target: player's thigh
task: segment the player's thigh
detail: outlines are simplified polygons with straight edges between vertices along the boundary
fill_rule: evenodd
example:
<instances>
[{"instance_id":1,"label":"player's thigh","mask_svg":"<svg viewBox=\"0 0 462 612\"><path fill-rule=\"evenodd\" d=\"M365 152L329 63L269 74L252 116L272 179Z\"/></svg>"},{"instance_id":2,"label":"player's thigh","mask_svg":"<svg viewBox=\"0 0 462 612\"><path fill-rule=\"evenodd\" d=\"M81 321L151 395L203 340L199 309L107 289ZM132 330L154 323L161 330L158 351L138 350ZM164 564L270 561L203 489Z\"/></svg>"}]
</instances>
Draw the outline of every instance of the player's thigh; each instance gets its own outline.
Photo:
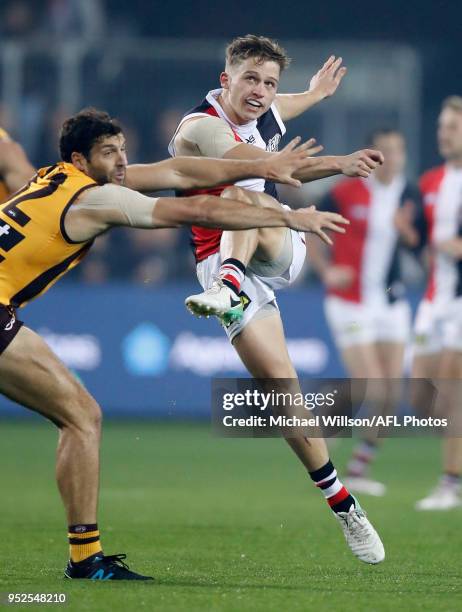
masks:
<instances>
[{"instance_id":1,"label":"player's thigh","mask_svg":"<svg viewBox=\"0 0 462 612\"><path fill-rule=\"evenodd\" d=\"M287 241L290 237L290 229L283 227L281 228L260 228L258 231L258 243L255 255L255 260L270 261L276 260L281 257Z\"/></svg>"},{"instance_id":2,"label":"player's thigh","mask_svg":"<svg viewBox=\"0 0 462 612\"><path fill-rule=\"evenodd\" d=\"M437 417L446 417L450 418L449 433L459 437L462 433L462 410L460 409L462 402L462 352L458 350L448 349L443 349L439 361L437 378L432 379L433 385L437 393L434 403L434 412Z\"/></svg>"},{"instance_id":3,"label":"player's thigh","mask_svg":"<svg viewBox=\"0 0 462 612\"><path fill-rule=\"evenodd\" d=\"M397 379L402 376L403 365L405 349L405 344L402 342L378 342L376 345L377 352L380 362L384 378Z\"/></svg>"},{"instance_id":4,"label":"player's thigh","mask_svg":"<svg viewBox=\"0 0 462 612\"><path fill-rule=\"evenodd\" d=\"M458 350L444 349L441 354L439 366L438 378L458 379L462 379L462 352Z\"/></svg>"},{"instance_id":5,"label":"player's thigh","mask_svg":"<svg viewBox=\"0 0 462 612\"><path fill-rule=\"evenodd\" d=\"M251 320L233 341L233 345L244 364L253 377L258 378L296 378L296 373L289 356L286 343L282 321L279 312L275 309L275 313L263 318Z\"/></svg>"},{"instance_id":6,"label":"player's thigh","mask_svg":"<svg viewBox=\"0 0 462 612\"><path fill-rule=\"evenodd\" d=\"M436 378L439 374L441 358L442 353L439 351L434 353L418 354L415 355L412 363L412 378Z\"/></svg>"},{"instance_id":7,"label":"player's thigh","mask_svg":"<svg viewBox=\"0 0 462 612\"><path fill-rule=\"evenodd\" d=\"M254 231L258 237L256 243L256 253L258 258L264 260L272 260L279 256L284 245L287 228L260 228ZM262 207L263 205L260 200L260 193L251 191L235 186L230 186L224 190L221 197L229 198L242 201L254 206ZM221 241L221 249L222 255L232 252L232 242L235 232L224 232ZM266 208L279 208L282 206L275 200L267 199L264 204ZM243 230L239 235L245 235Z\"/></svg>"},{"instance_id":8,"label":"player's thigh","mask_svg":"<svg viewBox=\"0 0 462 612\"><path fill-rule=\"evenodd\" d=\"M376 344L382 371L385 378L400 378L402 374L402 370L406 343L409 341L411 329L411 321L412 315L410 305L404 300L399 300L395 302L386 305L378 311L375 317L375 322L377 338Z\"/></svg>"},{"instance_id":9,"label":"player's thigh","mask_svg":"<svg viewBox=\"0 0 462 612\"><path fill-rule=\"evenodd\" d=\"M432 353L420 354L415 354L412 364L411 377L414 379L410 385L409 394L409 400L411 405L415 411L423 416L428 416L432 415L434 411L435 389L434 384L439 374L441 358L441 351Z\"/></svg>"},{"instance_id":10,"label":"player's thigh","mask_svg":"<svg viewBox=\"0 0 462 612\"><path fill-rule=\"evenodd\" d=\"M359 343L343 347L341 351L342 358L345 365L352 378L361 378L376 379L383 378L383 373L376 343Z\"/></svg>"},{"instance_id":11,"label":"player's thigh","mask_svg":"<svg viewBox=\"0 0 462 612\"><path fill-rule=\"evenodd\" d=\"M82 426L89 422L93 424L101 419L99 407L96 402L51 350L41 337L24 325L0 356L0 392L14 401L47 417L59 426L66 425L75 425Z\"/></svg>"},{"instance_id":12,"label":"player's thigh","mask_svg":"<svg viewBox=\"0 0 462 612\"><path fill-rule=\"evenodd\" d=\"M367 379L367 384L365 388L364 402L373 407L380 406L389 402L388 386L379 356L376 343L370 343L366 344L356 344L343 348L341 353L344 364L353 379ZM358 390L362 388L364 387L358 387Z\"/></svg>"},{"instance_id":13,"label":"player's thigh","mask_svg":"<svg viewBox=\"0 0 462 612\"><path fill-rule=\"evenodd\" d=\"M285 260L291 251L289 258L292 259L294 245L292 244L293 236L293 232L286 228L260 228L258 236L259 237L257 250L254 257L264 261L273 261L279 259ZM290 210L289 206L275 202L275 206L281 206L286 209ZM305 254L306 256L306 247Z\"/></svg>"}]
</instances>

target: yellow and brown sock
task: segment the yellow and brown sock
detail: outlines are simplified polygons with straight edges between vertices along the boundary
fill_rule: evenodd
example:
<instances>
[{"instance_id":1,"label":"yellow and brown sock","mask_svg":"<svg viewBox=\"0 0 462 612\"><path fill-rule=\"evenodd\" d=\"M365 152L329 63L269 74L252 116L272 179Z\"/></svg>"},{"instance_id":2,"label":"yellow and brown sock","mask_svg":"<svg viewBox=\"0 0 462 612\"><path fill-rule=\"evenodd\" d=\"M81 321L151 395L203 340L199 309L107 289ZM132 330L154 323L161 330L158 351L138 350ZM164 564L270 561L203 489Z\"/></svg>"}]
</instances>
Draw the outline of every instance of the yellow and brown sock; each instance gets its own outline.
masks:
<instances>
[{"instance_id":1,"label":"yellow and brown sock","mask_svg":"<svg viewBox=\"0 0 462 612\"><path fill-rule=\"evenodd\" d=\"M68 530L68 534L70 549L70 558L75 563L80 562L97 553L102 551L100 539L100 535L97 524L79 524L75 525L69 526Z\"/></svg>"}]
</instances>

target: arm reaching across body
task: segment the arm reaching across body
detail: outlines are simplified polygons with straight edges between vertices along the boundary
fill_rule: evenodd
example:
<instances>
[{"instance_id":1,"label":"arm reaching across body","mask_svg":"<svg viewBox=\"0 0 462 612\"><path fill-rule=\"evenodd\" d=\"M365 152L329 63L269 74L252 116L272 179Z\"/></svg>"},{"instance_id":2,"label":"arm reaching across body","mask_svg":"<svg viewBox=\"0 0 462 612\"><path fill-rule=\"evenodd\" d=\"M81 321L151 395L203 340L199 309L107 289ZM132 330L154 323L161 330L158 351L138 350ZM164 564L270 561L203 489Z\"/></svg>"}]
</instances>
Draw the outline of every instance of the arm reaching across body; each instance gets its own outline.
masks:
<instances>
[{"instance_id":1,"label":"arm reaching across body","mask_svg":"<svg viewBox=\"0 0 462 612\"><path fill-rule=\"evenodd\" d=\"M336 58L332 55L315 75L311 78L309 89L304 92L292 94L277 94L276 99L276 105L283 122L296 117L304 112L327 97L333 95L338 87L347 70L342 64L342 57Z\"/></svg>"},{"instance_id":2,"label":"arm reaching across body","mask_svg":"<svg viewBox=\"0 0 462 612\"><path fill-rule=\"evenodd\" d=\"M279 153L264 151L257 147L246 143L236 143L232 130L223 120L215 117L192 118L183 125L175 138L175 149L180 154L191 155L214 156L229 160L254 160L272 158L282 155L287 148ZM383 155L378 151L366 149L344 156L327 156L313 157L322 147L313 148L305 150L307 156L302 165L293 175L295 179L304 183L338 174L353 177L367 177L379 164L383 163ZM304 144L311 147L315 143L311 140ZM279 182L274 177L272 181Z\"/></svg>"},{"instance_id":3,"label":"arm reaching across body","mask_svg":"<svg viewBox=\"0 0 462 612\"><path fill-rule=\"evenodd\" d=\"M294 173L294 177L304 183L340 174L350 177L360 177L367 178L378 165L382 164L384 159L381 152L369 149L364 149L345 156L329 156L311 157L302 168ZM251 159L260 153L269 156L275 154L261 151L251 145L243 143L230 150L225 156L226 159L241 159L244 157Z\"/></svg>"},{"instance_id":4,"label":"arm reaching across body","mask_svg":"<svg viewBox=\"0 0 462 612\"><path fill-rule=\"evenodd\" d=\"M64 220L65 233L75 242L86 242L114 226L127 226L150 229L191 225L228 230L249 229L263 227L287 227L301 231L312 231L320 235L323 227L342 232L343 228L338 227L335 223L349 223L338 214L335 218L320 217L313 207L294 211L287 210L279 206L275 207L271 198L271 202L263 200L258 206L238 200L205 195L182 198L150 198L130 189L112 184L107 184L100 187L95 187L84 192L77 203L70 208Z\"/></svg>"},{"instance_id":5,"label":"arm reaching across body","mask_svg":"<svg viewBox=\"0 0 462 612\"><path fill-rule=\"evenodd\" d=\"M300 137L295 137L281 152L265 157L261 155L252 159L223 160L194 157L178 157L152 164L143 164L131 165L127 167L126 186L141 192L147 192L165 189L175 189L182 190L203 188L232 183L243 179L257 177L298 187L302 183L292 177L293 173L303 168L306 164L310 164L310 157L323 148L319 146L315 147L314 138L300 144ZM233 147L236 142L230 129Z\"/></svg>"},{"instance_id":6,"label":"arm reaching across body","mask_svg":"<svg viewBox=\"0 0 462 612\"><path fill-rule=\"evenodd\" d=\"M329 230L338 233L345 233L345 229L340 225L348 225L350 222L341 215L337 213L331 212L318 211L314 205L309 207L290 211L291 215L294 219L300 214L303 218L304 231L318 235L322 241L329 245L332 245L332 239L322 230ZM266 193L247 190L235 186L227 188L220 196L225 199L229 198L258 206L282 209L278 201ZM293 226L292 229L298 229Z\"/></svg>"}]
</instances>

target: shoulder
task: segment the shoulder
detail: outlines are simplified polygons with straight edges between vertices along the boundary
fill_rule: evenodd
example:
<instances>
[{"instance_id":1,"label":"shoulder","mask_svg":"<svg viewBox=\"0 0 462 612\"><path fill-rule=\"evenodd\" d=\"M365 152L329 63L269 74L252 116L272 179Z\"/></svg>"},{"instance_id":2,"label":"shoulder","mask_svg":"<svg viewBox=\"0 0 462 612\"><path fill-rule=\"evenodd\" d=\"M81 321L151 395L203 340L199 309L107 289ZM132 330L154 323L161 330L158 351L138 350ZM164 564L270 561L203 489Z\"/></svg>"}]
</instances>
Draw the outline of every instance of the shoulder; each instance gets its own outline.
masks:
<instances>
[{"instance_id":1,"label":"shoulder","mask_svg":"<svg viewBox=\"0 0 462 612\"><path fill-rule=\"evenodd\" d=\"M200 116L196 116L186 120L179 128L175 138L175 143L179 143L183 140L193 144L200 145L204 140L208 141L212 138L223 137L227 137L231 140L235 140L235 135L230 125L223 119L215 116L205 115Z\"/></svg>"},{"instance_id":2,"label":"shoulder","mask_svg":"<svg viewBox=\"0 0 462 612\"><path fill-rule=\"evenodd\" d=\"M194 133L200 130L209 129L220 129L227 128L231 131L229 124L223 119L219 117L206 114L201 115L196 115L191 117L187 117L178 130L183 134L188 133Z\"/></svg>"}]
</instances>

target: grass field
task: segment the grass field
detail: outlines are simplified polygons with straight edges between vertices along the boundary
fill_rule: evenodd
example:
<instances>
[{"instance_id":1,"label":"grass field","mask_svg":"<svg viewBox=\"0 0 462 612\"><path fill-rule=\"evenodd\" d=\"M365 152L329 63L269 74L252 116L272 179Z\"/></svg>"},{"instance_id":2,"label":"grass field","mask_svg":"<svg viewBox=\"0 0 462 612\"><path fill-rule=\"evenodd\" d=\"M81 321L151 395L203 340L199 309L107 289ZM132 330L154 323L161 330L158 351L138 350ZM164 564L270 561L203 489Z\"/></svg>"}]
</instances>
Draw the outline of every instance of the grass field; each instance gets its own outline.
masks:
<instances>
[{"instance_id":1,"label":"grass field","mask_svg":"<svg viewBox=\"0 0 462 612\"><path fill-rule=\"evenodd\" d=\"M220 439L212 437L207 426L198 425L137 423L105 423L103 444L101 505L99 521L106 553L127 552L134 570L155 575L155 584L69 582L61 578L67 555L65 522L54 481L55 431L45 424L2 422L0 428L1 494L0 549L0 592L65 592L68 610L154 610L158 611L201 610L304 611L461 610L462 512L420 514L413 511L413 502L432 486L438 473L439 446L437 440L389 440L377 464L376 475L389 484L389 495L380 501L362 496L362 503L382 534L388 559L379 566L366 566L352 557L327 506L281 440ZM331 452L338 467L344 465L352 441L342 440ZM33 604L12 609L32 609Z\"/></svg>"}]
</instances>

